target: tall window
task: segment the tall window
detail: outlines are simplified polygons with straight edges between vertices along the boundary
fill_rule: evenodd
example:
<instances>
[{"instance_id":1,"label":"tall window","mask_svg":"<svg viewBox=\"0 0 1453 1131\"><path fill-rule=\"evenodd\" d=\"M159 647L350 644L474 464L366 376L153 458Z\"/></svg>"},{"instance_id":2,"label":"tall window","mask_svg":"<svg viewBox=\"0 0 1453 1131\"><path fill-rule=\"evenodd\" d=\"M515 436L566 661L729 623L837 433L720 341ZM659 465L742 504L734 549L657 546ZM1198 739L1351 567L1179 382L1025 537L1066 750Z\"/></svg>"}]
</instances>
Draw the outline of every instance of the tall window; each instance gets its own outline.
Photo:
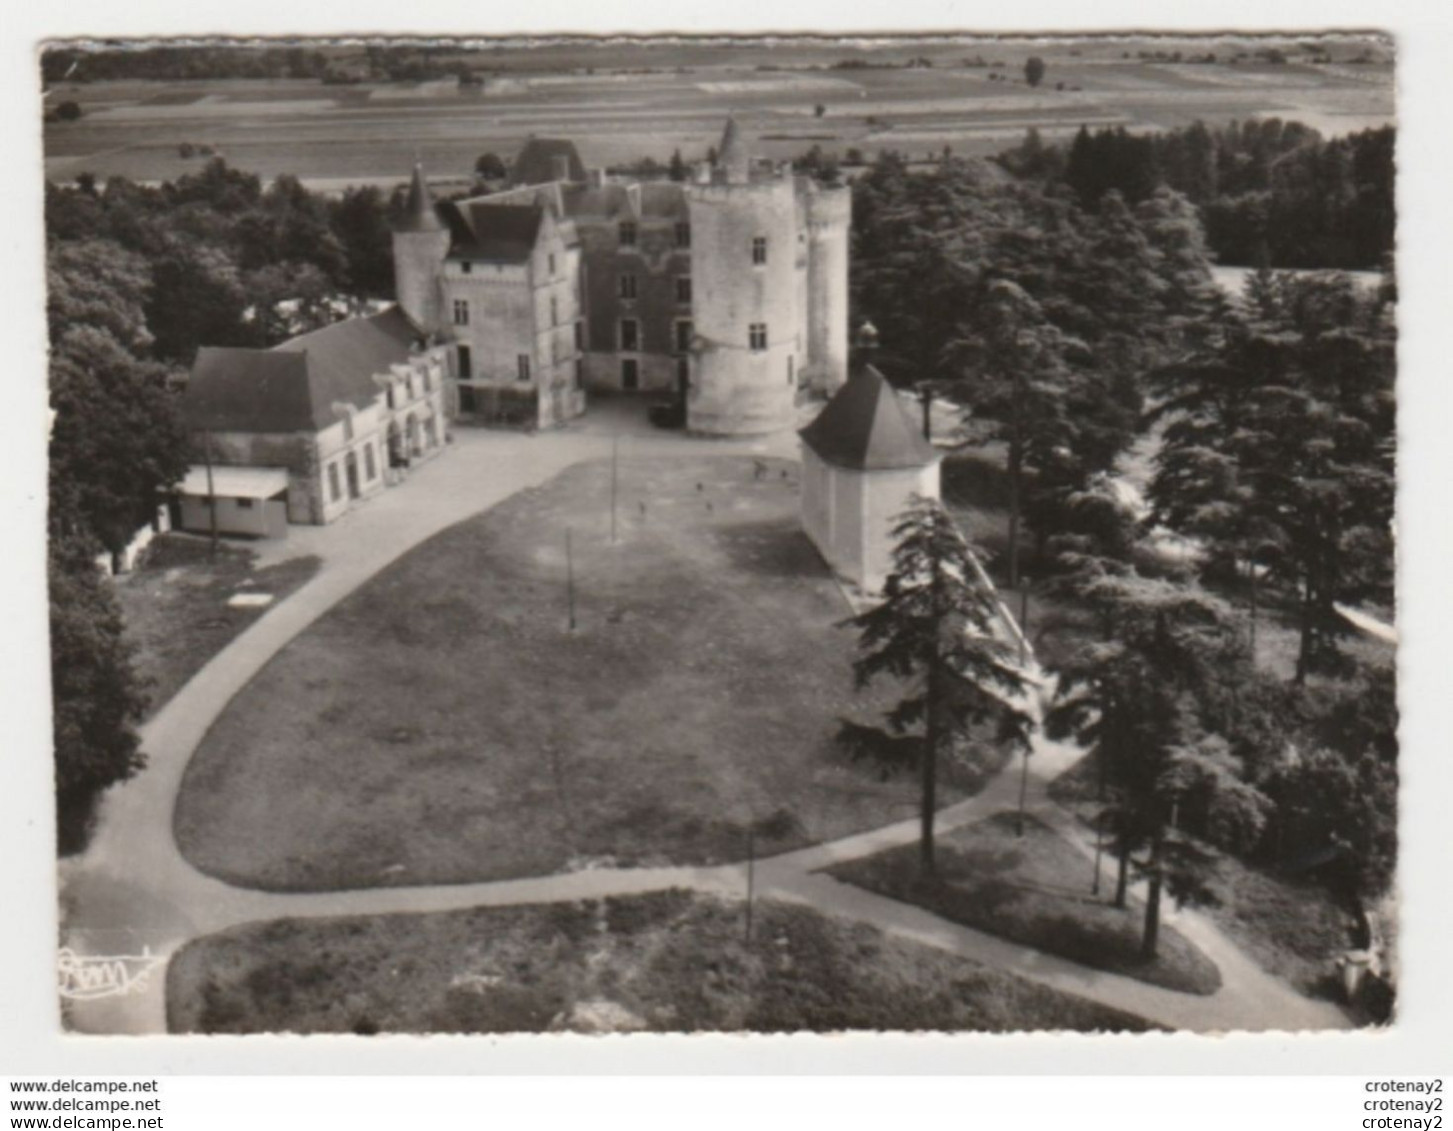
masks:
<instances>
[{"instance_id":1,"label":"tall window","mask_svg":"<svg viewBox=\"0 0 1453 1131\"><path fill-rule=\"evenodd\" d=\"M621 364L622 388L626 390L633 390L639 388L639 368L637 359L623 359Z\"/></svg>"},{"instance_id":2,"label":"tall window","mask_svg":"<svg viewBox=\"0 0 1453 1131\"><path fill-rule=\"evenodd\" d=\"M364 456L366 480L371 481L377 477L377 472L374 448L371 442L363 446Z\"/></svg>"},{"instance_id":3,"label":"tall window","mask_svg":"<svg viewBox=\"0 0 1453 1131\"><path fill-rule=\"evenodd\" d=\"M675 348L678 353L684 353L690 351L693 332L693 323L689 320L677 320L675 324Z\"/></svg>"},{"instance_id":4,"label":"tall window","mask_svg":"<svg viewBox=\"0 0 1453 1131\"><path fill-rule=\"evenodd\" d=\"M635 351L639 349L639 322L634 319L623 319L620 323L620 349L626 351Z\"/></svg>"},{"instance_id":5,"label":"tall window","mask_svg":"<svg viewBox=\"0 0 1453 1131\"><path fill-rule=\"evenodd\" d=\"M468 380L473 378L471 350L469 346L460 344L457 348L458 374L459 380ZM392 384L388 391L388 402L391 410L394 406L394 396Z\"/></svg>"},{"instance_id":6,"label":"tall window","mask_svg":"<svg viewBox=\"0 0 1453 1131\"><path fill-rule=\"evenodd\" d=\"M675 277L675 296L677 304L689 304L692 300L692 281L689 275Z\"/></svg>"},{"instance_id":7,"label":"tall window","mask_svg":"<svg viewBox=\"0 0 1453 1131\"><path fill-rule=\"evenodd\" d=\"M619 278L619 298L627 300L633 300L637 298L637 276L633 274L621 274Z\"/></svg>"},{"instance_id":8,"label":"tall window","mask_svg":"<svg viewBox=\"0 0 1453 1131\"><path fill-rule=\"evenodd\" d=\"M583 321L576 321L574 324L574 337L575 347L577 351L584 351L584 325Z\"/></svg>"},{"instance_id":9,"label":"tall window","mask_svg":"<svg viewBox=\"0 0 1453 1131\"><path fill-rule=\"evenodd\" d=\"M754 351L761 351L767 349L767 327L765 323L754 323L749 325L749 346Z\"/></svg>"},{"instance_id":10,"label":"tall window","mask_svg":"<svg viewBox=\"0 0 1453 1131\"><path fill-rule=\"evenodd\" d=\"M554 254L550 253L548 256L548 275L553 278L556 272L556 259Z\"/></svg>"},{"instance_id":11,"label":"tall window","mask_svg":"<svg viewBox=\"0 0 1453 1131\"><path fill-rule=\"evenodd\" d=\"M518 380L523 382L530 380L531 372L530 358L528 354L521 354L517 356L518 376Z\"/></svg>"},{"instance_id":12,"label":"tall window","mask_svg":"<svg viewBox=\"0 0 1453 1131\"><path fill-rule=\"evenodd\" d=\"M624 247L635 247L637 239L637 224L632 221L622 221L619 225L619 244Z\"/></svg>"},{"instance_id":13,"label":"tall window","mask_svg":"<svg viewBox=\"0 0 1453 1131\"><path fill-rule=\"evenodd\" d=\"M756 265L761 265L766 263L767 259L767 241L766 237L755 237L752 242L752 262Z\"/></svg>"},{"instance_id":14,"label":"tall window","mask_svg":"<svg viewBox=\"0 0 1453 1131\"><path fill-rule=\"evenodd\" d=\"M675 247L682 249L689 249L691 246L691 230L689 222L677 222L675 226Z\"/></svg>"},{"instance_id":15,"label":"tall window","mask_svg":"<svg viewBox=\"0 0 1453 1131\"><path fill-rule=\"evenodd\" d=\"M552 326L558 325L558 299L554 296L550 296L550 317Z\"/></svg>"},{"instance_id":16,"label":"tall window","mask_svg":"<svg viewBox=\"0 0 1453 1131\"><path fill-rule=\"evenodd\" d=\"M465 326L469 324L469 308L467 300L461 299L455 299L453 303L453 321L455 325Z\"/></svg>"},{"instance_id":17,"label":"tall window","mask_svg":"<svg viewBox=\"0 0 1453 1131\"><path fill-rule=\"evenodd\" d=\"M331 501L338 502L341 495L341 488L337 462L328 465L328 476Z\"/></svg>"}]
</instances>

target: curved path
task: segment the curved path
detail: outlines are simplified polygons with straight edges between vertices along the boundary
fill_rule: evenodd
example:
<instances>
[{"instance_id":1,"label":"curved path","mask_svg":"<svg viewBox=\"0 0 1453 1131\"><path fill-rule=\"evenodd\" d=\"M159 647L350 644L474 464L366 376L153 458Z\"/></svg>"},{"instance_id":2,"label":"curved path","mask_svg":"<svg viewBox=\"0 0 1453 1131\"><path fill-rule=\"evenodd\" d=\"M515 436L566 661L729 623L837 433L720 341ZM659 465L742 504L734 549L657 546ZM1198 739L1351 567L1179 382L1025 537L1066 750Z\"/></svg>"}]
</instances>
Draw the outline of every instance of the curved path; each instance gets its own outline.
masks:
<instances>
[{"instance_id":1,"label":"curved path","mask_svg":"<svg viewBox=\"0 0 1453 1131\"><path fill-rule=\"evenodd\" d=\"M537 436L461 431L450 451L327 528L290 528L285 554L316 553L322 561L315 577L249 627L198 672L142 729L147 770L106 794L88 851L60 866L68 946L80 955L155 955L159 963L129 994L70 1003L71 1026L90 1033L165 1033L164 961L188 940L242 923L279 918L432 911L622 895L676 887L735 895L745 892L746 865L593 870L497 882L316 893L271 893L235 887L196 871L181 855L172 834L172 811L190 757L229 702L281 648L344 597L414 546L524 489L544 483L575 462L608 456L615 442L623 457L750 453L796 458L796 438L790 433L755 442L706 442L642 429L634 417L606 407L580 426ZM1346 1028L1346 1015L1331 1005L1308 1000L1256 967L1205 919L1183 912L1172 921L1222 968L1223 988L1210 997L1182 994L1090 969L946 921L929 913L814 873L832 864L915 840L919 824L913 819L757 862L755 881L759 894L806 903L1176 1028L1204 1031ZM1073 819L1048 798L1045 785L1082 753L1077 749L1041 742L1030 762L1030 810L1089 852ZM1017 804L1018 775L1013 766L977 796L941 812L938 826L945 831Z\"/></svg>"}]
</instances>

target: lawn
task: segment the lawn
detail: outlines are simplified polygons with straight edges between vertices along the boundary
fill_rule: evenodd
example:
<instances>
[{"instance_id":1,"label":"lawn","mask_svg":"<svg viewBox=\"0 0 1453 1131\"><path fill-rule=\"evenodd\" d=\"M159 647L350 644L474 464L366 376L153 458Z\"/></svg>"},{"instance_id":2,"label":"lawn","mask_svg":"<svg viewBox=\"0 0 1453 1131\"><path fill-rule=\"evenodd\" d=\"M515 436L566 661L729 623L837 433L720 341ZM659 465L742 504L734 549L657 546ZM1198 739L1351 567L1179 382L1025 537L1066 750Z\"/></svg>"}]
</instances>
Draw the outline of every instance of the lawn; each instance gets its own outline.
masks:
<instances>
[{"instance_id":1,"label":"lawn","mask_svg":"<svg viewBox=\"0 0 1453 1131\"><path fill-rule=\"evenodd\" d=\"M271 606L232 607L227 600L241 593L271 595L275 604L313 577L319 564L316 557L300 557L258 570L253 566L254 554L234 544L222 544L215 559L206 540L182 535L165 535L152 542L135 572L117 578L116 593L123 611L127 637L137 651L133 660L138 673L148 684L151 713L161 708L198 670Z\"/></svg>"},{"instance_id":2,"label":"lawn","mask_svg":"<svg viewBox=\"0 0 1453 1131\"><path fill-rule=\"evenodd\" d=\"M841 716L870 720L895 698L891 685L855 693L850 668L856 644L845 599L799 528L796 464L731 457L622 461L619 476L619 539L609 538L610 464L584 464L430 540L362 587L279 653L221 715L188 768L175 816L178 843L195 866L238 884L287 891L503 879L592 865L712 864L745 857L750 827L763 855L913 816L917 784L905 778L886 781L846 759L833 740ZM944 803L964 795L968 780L953 773ZM570 631L567 580L573 567L576 629Z\"/></svg>"},{"instance_id":3,"label":"lawn","mask_svg":"<svg viewBox=\"0 0 1453 1131\"><path fill-rule=\"evenodd\" d=\"M830 874L872 891L919 906L952 921L1085 965L1186 993L1213 994L1222 983L1216 966L1172 927L1162 923L1158 957L1148 964L1138 957L1143 914L1140 908L1115 909L1105 896L1090 895L1091 865L1080 852L1044 825L1027 816L1023 838L1016 835L1017 819L1015 813L1004 813L944 835L937 840L938 876L926 880L918 874L918 845L903 846L832 868Z\"/></svg>"},{"instance_id":4,"label":"lawn","mask_svg":"<svg viewBox=\"0 0 1453 1131\"><path fill-rule=\"evenodd\" d=\"M742 903L677 891L596 901L342 919L286 920L245 926L193 942L171 959L167 977L168 1026L171 1032L487 1033L552 1031L765 1032L865 1030L1145 1030L1142 1020L915 943L892 939L875 928L823 915L811 909L766 901L755 904L753 939L746 941Z\"/></svg>"},{"instance_id":5,"label":"lawn","mask_svg":"<svg viewBox=\"0 0 1453 1131\"><path fill-rule=\"evenodd\" d=\"M1333 960L1350 945L1349 919L1323 887L1222 856L1209 885L1220 903L1200 909L1262 967L1305 993L1318 996L1336 996L1338 990L1329 983ZM1050 796L1088 821L1096 809L1097 780L1094 755L1090 755L1050 785Z\"/></svg>"}]
</instances>

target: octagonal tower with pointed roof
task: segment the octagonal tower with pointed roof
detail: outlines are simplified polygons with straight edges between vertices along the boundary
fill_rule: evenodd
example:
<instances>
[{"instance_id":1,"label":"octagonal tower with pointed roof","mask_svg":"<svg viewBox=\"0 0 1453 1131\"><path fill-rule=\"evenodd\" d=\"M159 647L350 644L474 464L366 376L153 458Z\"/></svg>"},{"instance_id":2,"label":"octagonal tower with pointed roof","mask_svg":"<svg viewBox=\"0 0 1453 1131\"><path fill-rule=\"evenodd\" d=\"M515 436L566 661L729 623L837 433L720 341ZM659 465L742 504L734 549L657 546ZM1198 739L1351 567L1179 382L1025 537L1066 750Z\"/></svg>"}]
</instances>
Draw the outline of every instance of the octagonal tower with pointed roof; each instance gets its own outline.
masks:
<instances>
[{"instance_id":1,"label":"octagonal tower with pointed roof","mask_svg":"<svg viewBox=\"0 0 1453 1131\"><path fill-rule=\"evenodd\" d=\"M937 500L940 493L940 456L925 438L885 377L865 360L860 360L847 380L810 425L800 431L802 461L801 516L804 529L832 570L869 593L879 592L892 568L894 520L906 509L913 495Z\"/></svg>"},{"instance_id":2,"label":"octagonal tower with pointed roof","mask_svg":"<svg viewBox=\"0 0 1453 1131\"><path fill-rule=\"evenodd\" d=\"M397 300L400 306L416 325L427 332L438 331L442 322L440 273L451 242L450 232L437 213L420 165L415 164L403 217L393 226L392 243Z\"/></svg>"}]
</instances>

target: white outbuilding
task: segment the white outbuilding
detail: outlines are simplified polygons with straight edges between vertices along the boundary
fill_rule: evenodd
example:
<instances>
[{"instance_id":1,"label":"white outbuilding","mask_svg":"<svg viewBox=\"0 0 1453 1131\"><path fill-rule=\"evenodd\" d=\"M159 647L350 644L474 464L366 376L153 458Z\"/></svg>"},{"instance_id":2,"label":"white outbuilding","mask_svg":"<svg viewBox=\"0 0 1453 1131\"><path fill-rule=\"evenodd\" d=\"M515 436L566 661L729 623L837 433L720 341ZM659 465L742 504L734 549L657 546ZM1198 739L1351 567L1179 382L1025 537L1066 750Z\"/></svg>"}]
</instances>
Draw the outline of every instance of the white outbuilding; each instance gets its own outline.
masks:
<instances>
[{"instance_id":1,"label":"white outbuilding","mask_svg":"<svg viewBox=\"0 0 1453 1131\"><path fill-rule=\"evenodd\" d=\"M907 507L913 495L936 500L940 495L940 456L926 440L889 382L870 364L860 364L810 425L800 431L802 457L801 514L804 529L833 571L870 593L880 592L891 569L895 520Z\"/></svg>"}]
</instances>

